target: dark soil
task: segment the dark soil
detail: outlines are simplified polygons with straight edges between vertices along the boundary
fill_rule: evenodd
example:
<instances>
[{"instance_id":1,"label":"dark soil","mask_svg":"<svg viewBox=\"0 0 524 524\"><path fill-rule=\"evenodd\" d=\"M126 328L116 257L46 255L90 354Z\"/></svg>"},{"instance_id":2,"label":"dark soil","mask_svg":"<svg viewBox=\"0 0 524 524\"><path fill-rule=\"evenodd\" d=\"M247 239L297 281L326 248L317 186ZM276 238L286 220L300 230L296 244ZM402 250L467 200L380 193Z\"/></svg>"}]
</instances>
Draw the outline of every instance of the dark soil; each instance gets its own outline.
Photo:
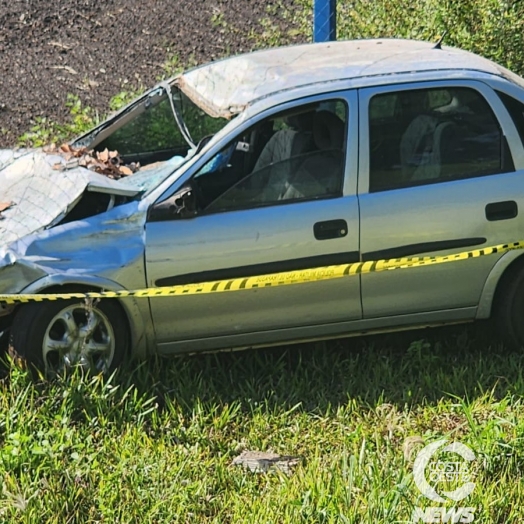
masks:
<instances>
[{"instance_id":1,"label":"dark soil","mask_svg":"<svg viewBox=\"0 0 524 524\"><path fill-rule=\"evenodd\" d=\"M124 90L130 91L150 86L165 74L164 63L176 54L182 63L209 61L228 54L249 51L256 43L249 33L262 33L261 19L268 18L268 7L277 12L269 17L285 31L287 25L279 15L282 9L294 10L293 0L69 0L43 1L39 0L0 0L0 148L15 144L18 137L30 128L36 117L45 117L61 123L70 115L65 105L68 93L78 95L84 104L93 108L103 115L107 113L109 98Z\"/></svg>"}]
</instances>

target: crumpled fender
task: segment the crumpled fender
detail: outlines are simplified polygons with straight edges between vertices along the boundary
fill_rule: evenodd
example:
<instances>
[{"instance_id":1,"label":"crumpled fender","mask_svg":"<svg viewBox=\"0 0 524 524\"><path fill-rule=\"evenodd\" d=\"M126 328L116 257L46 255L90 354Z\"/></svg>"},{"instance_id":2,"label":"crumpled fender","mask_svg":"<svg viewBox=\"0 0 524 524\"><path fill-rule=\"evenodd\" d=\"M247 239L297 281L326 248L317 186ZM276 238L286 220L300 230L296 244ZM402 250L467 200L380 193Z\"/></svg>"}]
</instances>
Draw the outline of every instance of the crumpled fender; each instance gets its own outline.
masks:
<instances>
[{"instance_id":1,"label":"crumpled fender","mask_svg":"<svg viewBox=\"0 0 524 524\"><path fill-rule=\"evenodd\" d=\"M37 293L53 285L84 285L94 288L113 290L141 288L146 286L144 261L145 241L145 226L147 203L138 201L122 205L104 213L78 221L69 223L23 237L0 251L0 289L4 292L16 293L20 292ZM129 297L119 300L127 314L131 328L133 354L142 354L152 345L153 335L148 299L137 300Z\"/></svg>"}]
</instances>

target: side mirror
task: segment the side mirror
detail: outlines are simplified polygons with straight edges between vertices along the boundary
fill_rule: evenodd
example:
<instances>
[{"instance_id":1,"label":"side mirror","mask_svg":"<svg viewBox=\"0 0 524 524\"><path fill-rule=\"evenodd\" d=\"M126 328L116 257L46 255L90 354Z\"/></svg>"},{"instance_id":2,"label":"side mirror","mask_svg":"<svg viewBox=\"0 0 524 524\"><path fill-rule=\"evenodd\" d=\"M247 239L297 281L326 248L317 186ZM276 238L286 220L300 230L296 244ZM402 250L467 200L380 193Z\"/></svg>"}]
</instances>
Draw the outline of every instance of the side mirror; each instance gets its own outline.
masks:
<instances>
[{"instance_id":1,"label":"side mirror","mask_svg":"<svg viewBox=\"0 0 524 524\"><path fill-rule=\"evenodd\" d=\"M171 220L179 218L188 218L196 215L196 201L192 187L188 185L183 187L165 200L154 205L150 213L149 220L152 221L160 221Z\"/></svg>"}]
</instances>

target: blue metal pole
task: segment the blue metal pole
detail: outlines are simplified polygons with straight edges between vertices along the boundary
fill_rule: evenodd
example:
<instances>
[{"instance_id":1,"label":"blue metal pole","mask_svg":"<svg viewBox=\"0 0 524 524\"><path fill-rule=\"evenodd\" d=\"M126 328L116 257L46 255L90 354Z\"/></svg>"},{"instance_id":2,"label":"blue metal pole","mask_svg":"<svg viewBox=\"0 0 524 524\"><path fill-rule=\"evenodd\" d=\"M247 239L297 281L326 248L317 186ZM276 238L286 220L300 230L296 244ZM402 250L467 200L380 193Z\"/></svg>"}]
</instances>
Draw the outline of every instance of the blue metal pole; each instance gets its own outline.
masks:
<instances>
[{"instance_id":1,"label":"blue metal pole","mask_svg":"<svg viewBox=\"0 0 524 524\"><path fill-rule=\"evenodd\" d=\"M314 0L314 42L323 42L336 40L336 0Z\"/></svg>"}]
</instances>

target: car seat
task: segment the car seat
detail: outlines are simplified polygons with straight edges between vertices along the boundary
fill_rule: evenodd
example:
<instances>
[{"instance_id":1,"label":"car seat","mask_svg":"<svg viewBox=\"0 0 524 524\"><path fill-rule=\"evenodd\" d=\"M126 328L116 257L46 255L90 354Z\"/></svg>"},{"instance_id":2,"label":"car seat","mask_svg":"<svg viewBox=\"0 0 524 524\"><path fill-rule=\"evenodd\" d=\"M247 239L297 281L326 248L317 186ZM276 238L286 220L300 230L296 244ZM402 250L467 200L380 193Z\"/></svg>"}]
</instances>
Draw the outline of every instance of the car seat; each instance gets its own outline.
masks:
<instances>
[{"instance_id":1,"label":"car seat","mask_svg":"<svg viewBox=\"0 0 524 524\"><path fill-rule=\"evenodd\" d=\"M279 199L306 198L312 198L317 196L332 195L340 193L343 176L343 148L345 136L345 126L342 120L331 111L324 110L315 113L313 124L313 140L318 151L310 154L302 163L296 172L292 175Z\"/></svg>"},{"instance_id":2,"label":"car seat","mask_svg":"<svg viewBox=\"0 0 524 524\"><path fill-rule=\"evenodd\" d=\"M276 131L268 141L262 151L253 168L253 173L270 165L284 161L300 155L312 149L313 145L312 134L312 130L313 112L308 112L290 116L286 118L286 122L289 128Z\"/></svg>"},{"instance_id":3,"label":"car seat","mask_svg":"<svg viewBox=\"0 0 524 524\"><path fill-rule=\"evenodd\" d=\"M424 114L416 117L411 123L402 137L400 147L400 154L402 170L402 177L404 182L412 182L437 179L441 176L444 152L448 151L451 143L450 137L456 136L456 125L452 121L436 115ZM448 155L445 164L449 161Z\"/></svg>"}]
</instances>

